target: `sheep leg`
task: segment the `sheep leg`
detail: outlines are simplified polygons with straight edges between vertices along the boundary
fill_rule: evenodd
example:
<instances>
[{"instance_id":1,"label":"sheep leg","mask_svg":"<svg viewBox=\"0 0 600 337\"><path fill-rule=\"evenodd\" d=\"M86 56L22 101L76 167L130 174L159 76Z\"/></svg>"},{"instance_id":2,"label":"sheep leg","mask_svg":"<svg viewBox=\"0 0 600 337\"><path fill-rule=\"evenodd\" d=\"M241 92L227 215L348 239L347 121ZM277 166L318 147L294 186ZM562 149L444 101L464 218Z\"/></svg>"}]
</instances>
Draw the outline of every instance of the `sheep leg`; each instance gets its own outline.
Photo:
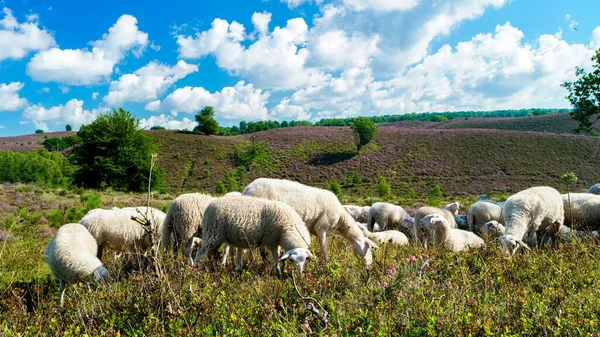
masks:
<instances>
[{"instance_id":1,"label":"sheep leg","mask_svg":"<svg viewBox=\"0 0 600 337\"><path fill-rule=\"evenodd\" d=\"M62 309L64 302L64 296L66 288L66 287L63 280L59 280L59 290L61 294L60 297L60 305Z\"/></svg>"},{"instance_id":2,"label":"sheep leg","mask_svg":"<svg viewBox=\"0 0 600 337\"><path fill-rule=\"evenodd\" d=\"M243 255L244 249L240 248L235 248L236 250L236 257L235 264L237 269L241 269L243 266Z\"/></svg>"},{"instance_id":3,"label":"sheep leg","mask_svg":"<svg viewBox=\"0 0 600 337\"><path fill-rule=\"evenodd\" d=\"M272 256L276 264L276 267L279 275L281 275L281 261L279 261L279 255L280 257L279 251L279 247L275 247L277 248L273 248L271 251Z\"/></svg>"},{"instance_id":4,"label":"sheep leg","mask_svg":"<svg viewBox=\"0 0 600 337\"><path fill-rule=\"evenodd\" d=\"M328 262L327 246L326 241L326 233L325 231L317 230L316 235L319 242L321 246L321 249L323 253L325 263L326 262Z\"/></svg>"},{"instance_id":5,"label":"sheep leg","mask_svg":"<svg viewBox=\"0 0 600 337\"><path fill-rule=\"evenodd\" d=\"M193 237L189 239L186 242L185 246L183 247L183 251L184 255L188 261L190 265L194 266L193 265L194 263L192 258L191 258L193 243Z\"/></svg>"},{"instance_id":6,"label":"sheep leg","mask_svg":"<svg viewBox=\"0 0 600 337\"><path fill-rule=\"evenodd\" d=\"M227 257L229 253L230 249L230 248L229 244L226 244L223 251L222 262L223 266L226 266Z\"/></svg>"}]
</instances>

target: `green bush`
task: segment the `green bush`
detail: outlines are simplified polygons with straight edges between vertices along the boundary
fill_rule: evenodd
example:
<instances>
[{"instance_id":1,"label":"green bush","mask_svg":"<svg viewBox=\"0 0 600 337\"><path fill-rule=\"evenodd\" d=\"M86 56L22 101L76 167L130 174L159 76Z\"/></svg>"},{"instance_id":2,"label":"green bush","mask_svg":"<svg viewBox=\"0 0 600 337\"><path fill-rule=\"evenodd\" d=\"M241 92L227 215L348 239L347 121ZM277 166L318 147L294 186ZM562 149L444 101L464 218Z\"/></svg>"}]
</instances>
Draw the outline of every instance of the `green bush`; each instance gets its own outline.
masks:
<instances>
[{"instance_id":1,"label":"green bush","mask_svg":"<svg viewBox=\"0 0 600 337\"><path fill-rule=\"evenodd\" d=\"M60 138L54 137L46 139L45 139L43 143L41 144L49 151L60 152L64 150L69 147L69 146L66 141Z\"/></svg>"},{"instance_id":2,"label":"green bush","mask_svg":"<svg viewBox=\"0 0 600 337\"><path fill-rule=\"evenodd\" d=\"M74 171L74 168L64 156L58 153L37 150L33 150L23 153L8 151L0 151L0 181L12 183L34 183L42 185L55 186L64 186L69 185Z\"/></svg>"},{"instance_id":3,"label":"green bush","mask_svg":"<svg viewBox=\"0 0 600 337\"><path fill-rule=\"evenodd\" d=\"M389 184L386 180L385 178L381 178L381 179L378 185L378 192L380 197L385 198L389 198L391 195L391 188Z\"/></svg>"},{"instance_id":4,"label":"green bush","mask_svg":"<svg viewBox=\"0 0 600 337\"><path fill-rule=\"evenodd\" d=\"M342 188L339 182L335 180L329 182L329 189L338 197L342 195Z\"/></svg>"},{"instance_id":5,"label":"green bush","mask_svg":"<svg viewBox=\"0 0 600 337\"><path fill-rule=\"evenodd\" d=\"M353 120L351 127L355 131L356 145L358 150L376 138L378 131L377 127L373 121L369 118L365 117L361 117Z\"/></svg>"},{"instance_id":6,"label":"green bush","mask_svg":"<svg viewBox=\"0 0 600 337\"><path fill-rule=\"evenodd\" d=\"M216 193L220 194L224 194L227 193L227 189L226 189L224 184L222 183L224 182L217 182L216 187Z\"/></svg>"},{"instance_id":7,"label":"green bush","mask_svg":"<svg viewBox=\"0 0 600 337\"><path fill-rule=\"evenodd\" d=\"M353 173L352 177L352 181L353 185L358 185L362 183L362 177L358 171L356 169Z\"/></svg>"},{"instance_id":8,"label":"green bush","mask_svg":"<svg viewBox=\"0 0 600 337\"><path fill-rule=\"evenodd\" d=\"M52 227L57 228L65 224L64 214L60 208L57 208L47 213L46 217Z\"/></svg>"},{"instance_id":9,"label":"green bush","mask_svg":"<svg viewBox=\"0 0 600 337\"><path fill-rule=\"evenodd\" d=\"M80 196L80 200L84 205L85 203L84 209L86 212L93 209L100 208L104 205L104 201L102 199L100 194L96 193L92 193L90 194L82 195Z\"/></svg>"}]
</instances>

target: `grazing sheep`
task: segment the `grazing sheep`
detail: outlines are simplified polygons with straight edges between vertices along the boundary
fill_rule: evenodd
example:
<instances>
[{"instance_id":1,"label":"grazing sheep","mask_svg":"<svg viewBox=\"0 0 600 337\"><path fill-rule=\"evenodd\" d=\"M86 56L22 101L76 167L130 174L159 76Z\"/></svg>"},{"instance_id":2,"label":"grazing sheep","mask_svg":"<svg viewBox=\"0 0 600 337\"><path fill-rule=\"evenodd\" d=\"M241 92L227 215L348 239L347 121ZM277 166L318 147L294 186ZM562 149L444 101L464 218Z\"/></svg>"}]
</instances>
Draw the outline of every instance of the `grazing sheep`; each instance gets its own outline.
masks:
<instances>
[{"instance_id":1,"label":"grazing sheep","mask_svg":"<svg viewBox=\"0 0 600 337\"><path fill-rule=\"evenodd\" d=\"M399 229L401 222L410 217L406 211L402 207L388 203L382 202L378 202L373 204L369 210L367 221L367 229L372 232L382 231L388 229Z\"/></svg>"},{"instance_id":2,"label":"grazing sheep","mask_svg":"<svg viewBox=\"0 0 600 337\"><path fill-rule=\"evenodd\" d=\"M450 211L454 216L457 216L460 209L460 205L459 202L453 202L455 203L448 204L443 207L443 209Z\"/></svg>"},{"instance_id":3,"label":"grazing sheep","mask_svg":"<svg viewBox=\"0 0 600 337\"><path fill-rule=\"evenodd\" d=\"M242 194L242 193L234 191L235 192L230 192L223 195L223 197L241 196Z\"/></svg>"},{"instance_id":4,"label":"grazing sheep","mask_svg":"<svg viewBox=\"0 0 600 337\"><path fill-rule=\"evenodd\" d=\"M503 219L506 227L504 235L498 237L493 242L501 242L504 254L514 254L520 246L525 249L529 249L526 244L522 241L525 238L531 238L536 234L538 244L541 248L545 239L543 234L549 234L554 245L558 245L557 236L558 231L564 220L563 200L559 192L552 187L542 186L540 187L533 187L522 191L512 196L506 201L503 212Z\"/></svg>"},{"instance_id":5,"label":"grazing sheep","mask_svg":"<svg viewBox=\"0 0 600 337\"><path fill-rule=\"evenodd\" d=\"M395 230L390 230L378 232L369 232L365 224L356 222L356 224L360 229L365 237L367 237L373 241L380 244L388 243L400 246L409 244L408 237L403 233L399 231Z\"/></svg>"},{"instance_id":6,"label":"grazing sheep","mask_svg":"<svg viewBox=\"0 0 600 337\"><path fill-rule=\"evenodd\" d=\"M102 266L102 262L96 257L98 247L95 240L86 228L79 224L66 224L59 228L55 235L46 247L44 251L44 259L49 266L54 277L59 281L60 287L60 305L63 306L64 302L64 295L67 284L73 284L77 283L85 277L92 275L93 281L99 281L106 284L110 278L108 271Z\"/></svg>"},{"instance_id":7,"label":"grazing sheep","mask_svg":"<svg viewBox=\"0 0 600 337\"><path fill-rule=\"evenodd\" d=\"M564 223L570 227L578 229L600 230L600 195L598 195L587 193L570 193L570 205L569 202L569 196L566 194L560 195L562 196L564 212ZM571 222L571 217L573 222L573 225Z\"/></svg>"},{"instance_id":8,"label":"grazing sheep","mask_svg":"<svg viewBox=\"0 0 600 337\"><path fill-rule=\"evenodd\" d=\"M575 230L574 230L564 225L559 228L559 237L561 241L568 242L573 239L578 240L586 240L600 237L600 232L598 231Z\"/></svg>"},{"instance_id":9,"label":"grazing sheep","mask_svg":"<svg viewBox=\"0 0 600 337\"><path fill-rule=\"evenodd\" d=\"M502 207L496 203L490 200L486 200L477 202L471 205L467 213L467 220L468 228L471 232L477 227L494 220L502 223L501 217L502 213Z\"/></svg>"},{"instance_id":10,"label":"grazing sheep","mask_svg":"<svg viewBox=\"0 0 600 337\"><path fill-rule=\"evenodd\" d=\"M448 220L443 216L439 214L432 214L423 217L420 221L420 225L424 227L435 231L435 242L446 244L449 250L455 252L464 251L471 247L481 247L485 246L483 239L469 231L451 228Z\"/></svg>"},{"instance_id":11,"label":"grazing sheep","mask_svg":"<svg viewBox=\"0 0 600 337\"><path fill-rule=\"evenodd\" d=\"M147 213L150 221L151 219L151 228L157 235L157 239L160 240L161 229L166 215L162 211L152 208L143 207L130 207L109 210L97 209L89 211L78 223L83 225L96 240L98 247L98 258L101 259L104 248L109 248L118 251L132 251L140 249L144 250L151 246L149 235L146 228L139 223L131 219L133 216L142 220Z\"/></svg>"},{"instance_id":12,"label":"grazing sheep","mask_svg":"<svg viewBox=\"0 0 600 337\"><path fill-rule=\"evenodd\" d=\"M600 183L598 184L594 184L596 185L591 186L587 192L588 193L593 194L600 195Z\"/></svg>"},{"instance_id":13,"label":"grazing sheep","mask_svg":"<svg viewBox=\"0 0 600 337\"><path fill-rule=\"evenodd\" d=\"M505 226L504 226L497 221L495 220L491 220L480 227L479 232L483 233L487 233L490 237L496 237L504 234L505 230Z\"/></svg>"},{"instance_id":14,"label":"grazing sheep","mask_svg":"<svg viewBox=\"0 0 600 337\"><path fill-rule=\"evenodd\" d=\"M367 206L343 205L344 208L356 222L362 223L366 223L368 220L369 212L370 208L371 207Z\"/></svg>"},{"instance_id":15,"label":"grazing sheep","mask_svg":"<svg viewBox=\"0 0 600 337\"><path fill-rule=\"evenodd\" d=\"M216 256L219 247L224 243L237 248L236 265L239 269L242 265L241 249L260 247L266 247L270 250L280 272L279 261L289 258L298 265L298 270L302 275L306 259L314 257L309 250L310 240L310 235L300 216L288 205L282 202L244 196L215 199L206 207L202 224L203 230L203 244L196 256L195 261L197 262L209 256ZM286 251L280 259L278 249L279 245Z\"/></svg>"},{"instance_id":16,"label":"grazing sheep","mask_svg":"<svg viewBox=\"0 0 600 337\"><path fill-rule=\"evenodd\" d=\"M342 206L338 199L332 192L298 183L294 181L264 178L260 178L255 180L244 189L243 194L256 197L281 201L287 203L298 213L305 223L310 233L316 236L321 245L325 261L328 261L326 238L327 231L339 235L352 243L354 252L362 257L366 268L370 267L372 260L371 248L377 248L377 245L367 238L363 234L354 224L355 222Z\"/></svg>"},{"instance_id":17,"label":"grazing sheep","mask_svg":"<svg viewBox=\"0 0 600 337\"><path fill-rule=\"evenodd\" d=\"M162 247L166 250L172 247L175 255L180 247L184 255L192 266L193 264L192 254L194 237L201 237L201 224L205 208L215 198L209 195L198 193L191 193L178 196L171 204L167 212L166 217L162 226Z\"/></svg>"},{"instance_id":18,"label":"grazing sheep","mask_svg":"<svg viewBox=\"0 0 600 337\"><path fill-rule=\"evenodd\" d=\"M469 229L468 228L468 216L466 215L456 215L454 216L457 227L457 228L465 230Z\"/></svg>"},{"instance_id":19,"label":"grazing sheep","mask_svg":"<svg viewBox=\"0 0 600 337\"><path fill-rule=\"evenodd\" d=\"M411 234L416 241L422 243L425 248L427 248L427 238L422 231L420 222L425 216L430 215L437 214L442 216L448 221L450 228L456 228L456 223L453 215L450 211L436 207L428 206L420 207L415 214L414 221L411 231Z\"/></svg>"}]
</instances>

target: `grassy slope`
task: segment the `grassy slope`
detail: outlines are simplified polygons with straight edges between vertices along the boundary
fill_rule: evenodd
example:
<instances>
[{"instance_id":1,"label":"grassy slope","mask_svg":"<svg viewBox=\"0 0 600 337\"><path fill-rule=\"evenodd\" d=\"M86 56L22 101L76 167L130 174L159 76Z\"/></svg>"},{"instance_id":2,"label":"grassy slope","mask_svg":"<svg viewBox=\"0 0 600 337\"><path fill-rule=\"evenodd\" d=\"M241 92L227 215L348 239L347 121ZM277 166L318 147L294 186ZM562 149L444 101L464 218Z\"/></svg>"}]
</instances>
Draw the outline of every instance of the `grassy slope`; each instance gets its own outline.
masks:
<instances>
[{"instance_id":1,"label":"grassy slope","mask_svg":"<svg viewBox=\"0 0 600 337\"><path fill-rule=\"evenodd\" d=\"M313 185L324 186L331 180L338 180L344 187L345 193L375 196L380 177L385 177L391 185L394 196L398 198L423 197L432 185L439 184L446 196L485 193L492 191L515 191L536 185L547 185L561 187L558 178L563 172L574 171L580 179L576 189L583 190L600 180L600 139L586 136L500 130L446 129L424 129L394 125L380 126L376 146L370 146L356 156L351 130L345 127L300 127L274 130L236 137L224 137L191 135L166 131L154 132L150 134L160 145L160 164L165 170L169 189L173 191L196 190L214 191L217 182L224 180L228 172L236 168L233 153L235 144L247 143L252 139L265 142L271 151L266 164L250 166L250 170L244 176L241 186L260 176L288 178ZM351 185L353 171L359 171L364 183L357 187Z\"/></svg>"}]
</instances>

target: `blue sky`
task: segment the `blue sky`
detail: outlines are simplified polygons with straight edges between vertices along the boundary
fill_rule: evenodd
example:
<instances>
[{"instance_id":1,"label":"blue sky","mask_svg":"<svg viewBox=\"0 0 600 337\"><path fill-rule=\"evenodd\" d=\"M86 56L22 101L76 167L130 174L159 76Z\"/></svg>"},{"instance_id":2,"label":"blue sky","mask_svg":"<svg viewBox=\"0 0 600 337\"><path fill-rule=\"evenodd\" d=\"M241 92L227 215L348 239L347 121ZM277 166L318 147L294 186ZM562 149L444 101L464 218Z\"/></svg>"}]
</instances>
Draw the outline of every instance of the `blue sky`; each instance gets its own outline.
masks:
<instances>
[{"instance_id":1,"label":"blue sky","mask_svg":"<svg viewBox=\"0 0 600 337\"><path fill-rule=\"evenodd\" d=\"M158 125L176 129L193 128L193 114L208 104L215 107L217 119L224 125L238 124L240 120L289 120L431 111L483 110L541 107L568 107L560 82L573 79L575 66L590 67L592 51L600 47L600 22L595 14L600 12L600 1L524 0L372 0L168 1L26 1L0 0L0 136L27 134L39 128L51 131L63 130L66 123L78 128L111 108L121 106L134 112L145 128Z\"/></svg>"}]
</instances>

